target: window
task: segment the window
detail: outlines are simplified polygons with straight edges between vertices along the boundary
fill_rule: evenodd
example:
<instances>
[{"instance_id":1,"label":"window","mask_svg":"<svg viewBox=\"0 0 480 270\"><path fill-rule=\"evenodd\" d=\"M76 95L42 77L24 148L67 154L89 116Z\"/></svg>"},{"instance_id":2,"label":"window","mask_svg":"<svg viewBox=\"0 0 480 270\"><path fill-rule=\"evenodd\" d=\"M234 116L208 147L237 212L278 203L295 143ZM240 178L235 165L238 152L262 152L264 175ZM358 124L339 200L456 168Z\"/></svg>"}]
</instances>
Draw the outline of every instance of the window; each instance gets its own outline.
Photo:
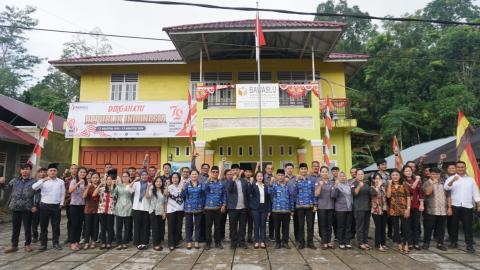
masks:
<instances>
[{"instance_id":1,"label":"window","mask_svg":"<svg viewBox=\"0 0 480 270\"><path fill-rule=\"evenodd\" d=\"M235 92L233 88L229 89L218 90L211 94L209 94L208 99L204 102L204 106L209 107L207 106L213 107L232 106L235 101L234 94ZM205 85L221 85L232 84L232 72L205 72L203 76L202 80ZM200 73L191 73L191 87L192 91L191 95L195 96L196 83L200 81Z\"/></svg>"},{"instance_id":2,"label":"window","mask_svg":"<svg viewBox=\"0 0 480 270\"><path fill-rule=\"evenodd\" d=\"M239 146L238 149L238 156L243 156L243 146Z\"/></svg>"},{"instance_id":3,"label":"window","mask_svg":"<svg viewBox=\"0 0 480 270\"><path fill-rule=\"evenodd\" d=\"M238 81L241 82L257 82L258 80L258 72L239 72L238 75ZM272 73L270 72L260 72L260 78L262 82L271 82L272 80Z\"/></svg>"},{"instance_id":4,"label":"window","mask_svg":"<svg viewBox=\"0 0 480 270\"><path fill-rule=\"evenodd\" d=\"M185 149L185 156L190 156L190 146L186 146Z\"/></svg>"},{"instance_id":5,"label":"window","mask_svg":"<svg viewBox=\"0 0 480 270\"><path fill-rule=\"evenodd\" d=\"M6 172L7 155L7 153L5 152L0 152L0 177L4 177Z\"/></svg>"},{"instance_id":6,"label":"window","mask_svg":"<svg viewBox=\"0 0 480 270\"><path fill-rule=\"evenodd\" d=\"M227 146L227 156L232 156L232 146Z\"/></svg>"},{"instance_id":7,"label":"window","mask_svg":"<svg viewBox=\"0 0 480 270\"><path fill-rule=\"evenodd\" d=\"M312 79L312 73L307 71L282 71L277 73L277 79L279 83L296 84L302 84L309 83ZM287 92L280 90L279 92L280 104L282 105L305 106L307 103L310 108L311 91L307 92L305 96L302 98L295 99L289 96ZM315 72L317 81L320 77L319 72Z\"/></svg>"},{"instance_id":8,"label":"window","mask_svg":"<svg viewBox=\"0 0 480 270\"><path fill-rule=\"evenodd\" d=\"M219 154L220 156L224 156L224 147L223 146L219 146Z\"/></svg>"},{"instance_id":9,"label":"window","mask_svg":"<svg viewBox=\"0 0 480 270\"><path fill-rule=\"evenodd\" d=\"M336 155L337 153L337 146L336 145L332 145L332 155Z\"/></svg>"},{"instance_id":10,"label":"window","mask_svg":"<svg viewBox=\"0 0 480 270\"><path fill-rule=\"evenodd\" d=\"M288 147L288 155L291 156L293 155L293 148L290 144Z\"/></svg>"},{"instance_id":11,"label":"window","mask_svg":"<svg viewBox=\"0 0 480 270\"><path fill-rule=\"evenodd\" d=\"M273 147L274 146L270 145L268 147L268 156L273 156Z\"/></svg>"},{"instance_id":12,"label":"window","mask_svg":"<svg viewBox=\"0 0 480 270\"><path fill-rule=\"evenodd\" d=\"M137 100L138 82L138 74L111 74L111 83L110 100L115 101L132 101Z\"/></svg>"},{"instance_id":13,"label":"window","mask_svg":"<svg viewBox=\"0 0 480 270\"><path fill-rule=\"evenodd\" d=\"M175 156L178 156L176 157L180 156L180 147L176 146L178 147L175 147Z\"/></svg>"},{"instance_id":14,"label":"window","mask_svg":"<svg viewBox=\"0 0 480 270\"><path fill-rule=\"evenodd\" d=\"M249 156L253 156L254 154L253 146L249 146L248 149L248 154Z\"/></svg>"},{"instance_id":15,"label":"window","mask_svg":"<svg viewBox=\"0 0 480 270\"><path fill-rule=\"evenodd\" d=\"M281 156L285 155L285 148L282 144L279 148L279 151Z\"/></svg>"},{"instance_id":16,"label":"window","mask_svg":"<svg viewBox=\"0 0 480 270\"><path fill-rule=\"evenodd\" d=\"M324 155L326 154L326 149L327 151L326 145L322 145L323 156Z\"/></svg>"},{"instance_id":17,"label":"window","mask_svg":"<svg viewBox=\"0 0 480 270\"><path fill-rule=\"evenodd\" d=\"M24 164L27 163L30 158L30 155L20 155L19 158L18 166L16 167L19 167Z\"/></svg>"}]
</instances>

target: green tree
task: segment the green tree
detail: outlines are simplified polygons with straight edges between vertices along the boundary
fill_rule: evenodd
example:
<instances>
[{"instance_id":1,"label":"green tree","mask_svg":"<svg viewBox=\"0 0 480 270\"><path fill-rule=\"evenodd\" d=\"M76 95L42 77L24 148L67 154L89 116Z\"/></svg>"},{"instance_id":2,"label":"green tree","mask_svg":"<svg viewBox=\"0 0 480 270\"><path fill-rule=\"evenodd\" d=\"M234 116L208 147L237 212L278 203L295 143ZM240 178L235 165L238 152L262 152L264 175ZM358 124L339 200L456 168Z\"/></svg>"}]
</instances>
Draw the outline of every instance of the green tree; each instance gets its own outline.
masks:
<instances>
[{"instance_id":1,"label":"green tree","mask_svg":"<svg viewBox=\"0 0 480 270\"><path fill-rule=\"evenodd\" d=\"M16 98L20 90L31 77L34 66L41 62L41 58L28 54L25 44L27 40L25 36L25 28L36 26L38 22L31 16L35 12L35 8L28 6L22 10L15 7L7 5L0 14L0 24L9 27L0 27L0 94Z\"/></svg>"}]
</instances>

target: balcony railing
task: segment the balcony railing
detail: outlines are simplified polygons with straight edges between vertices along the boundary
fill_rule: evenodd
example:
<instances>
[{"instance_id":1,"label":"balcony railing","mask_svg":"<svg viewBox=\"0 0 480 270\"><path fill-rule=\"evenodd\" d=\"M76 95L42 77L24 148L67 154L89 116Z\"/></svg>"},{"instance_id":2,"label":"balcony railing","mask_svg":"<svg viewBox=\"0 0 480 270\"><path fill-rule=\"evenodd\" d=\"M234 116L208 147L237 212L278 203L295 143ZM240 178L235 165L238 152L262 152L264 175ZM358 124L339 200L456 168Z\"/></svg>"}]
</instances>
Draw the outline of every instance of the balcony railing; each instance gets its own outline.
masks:
<instances>
[{"instance_id":1,"label":"balcony railing","mask_svg":"<svg viewBox=\"0 0 480 270\"><path fill-rule=\"evenodd\" d=\"M287 95L283 95L279 97L279 103L280 107L294 107L307 108L311 108L311 93L308 93L305 97L297 99L293 99L288 97ZM209 98L207 98L203 104L204 109L213 108L226 108L235 107L236 104L234 98L228 99L222 99L218 100Z\"/></svg>"},{"instance_id":2,"label":"balcony railing","mask_svg":"<svg viewBox=\"0 0 480 270\"><path fill-rule=\"evenodd\" d=\"M330 113L332 120L343 119L349 119L352 117L351 114L351 103L350 99L346 98L336 98L338 99L333 99L331 100L332 104L332 110ZM325 107L326 100L322 99L322 109L324 105ZM322 112L321 116L322 120L325 116L326 115Z\"/></svg>"}]
</instances>

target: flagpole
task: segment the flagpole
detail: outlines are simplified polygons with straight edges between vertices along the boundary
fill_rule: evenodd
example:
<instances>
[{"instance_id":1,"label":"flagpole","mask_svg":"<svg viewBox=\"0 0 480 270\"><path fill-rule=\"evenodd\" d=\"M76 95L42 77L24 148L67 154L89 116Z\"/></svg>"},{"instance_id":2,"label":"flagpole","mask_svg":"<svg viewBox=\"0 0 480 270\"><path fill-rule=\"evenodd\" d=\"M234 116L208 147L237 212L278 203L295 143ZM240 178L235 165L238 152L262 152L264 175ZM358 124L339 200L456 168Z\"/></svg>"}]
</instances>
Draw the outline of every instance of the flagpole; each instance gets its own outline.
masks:
<instances>
[{"instance_id":1,"label":"flagpole","mask_svg":"<svg viewBox=\"0 0 480 270\"><path fill-rule=\"evenodd\" d=\"M258 104L259 132L259 158L260 166L259 170L263 172L263 153L262 132L262 106L261 101L262 103L261 94L262 94L261 87L260 63L260 45L258 33L256 33L256 38L257 40L256 45L256 49L258 54L257 65L257 79L258 83L257 87L258 89ZM256 3L257 7L257 18L259 21L258 3L259 2Z\"/></svg>"}]
</instances>

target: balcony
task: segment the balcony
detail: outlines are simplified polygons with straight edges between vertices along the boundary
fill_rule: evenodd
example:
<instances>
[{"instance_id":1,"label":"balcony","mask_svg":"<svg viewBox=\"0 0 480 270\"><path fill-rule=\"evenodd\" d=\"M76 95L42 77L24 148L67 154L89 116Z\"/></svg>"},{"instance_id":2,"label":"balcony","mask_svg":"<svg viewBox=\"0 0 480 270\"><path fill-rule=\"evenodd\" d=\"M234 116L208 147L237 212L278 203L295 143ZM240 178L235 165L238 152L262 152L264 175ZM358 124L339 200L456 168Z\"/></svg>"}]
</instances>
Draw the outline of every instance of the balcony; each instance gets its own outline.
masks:
<instances>
[{"instance_id":1,"label":"balcony","mask_svg":"<svg viewBox=\"0 0 480 270\"><path fill-rule=\"evenodd\" d=\"M332 120L346 119L350 119L352 118L351 111L351 100L347 98L333 98L335 99L331 99L332 105L332 110L330 114ZM321 102L322 110L326 104L326 100L322 98L322 104ZM325 115L323 112L321 115L321 119L325 119Z\"/></svg>"},{"instance_id":2,"label":"balcony","mask_svg":"<svg viewBox=\"0 0 480 270\"><path fill-rule=\"evenodd\" d=\"M288 95L280 94L279 101L280 107L306 108L311 108L311 94L309 91L303 98L295 99L289 97ZM203 109L222 108L233 108L236 106L235 99L234 95L225 95L225 99L224 97L216 98L212 98L210 95L203 103Z\"/></svg>"}]
</instances>

